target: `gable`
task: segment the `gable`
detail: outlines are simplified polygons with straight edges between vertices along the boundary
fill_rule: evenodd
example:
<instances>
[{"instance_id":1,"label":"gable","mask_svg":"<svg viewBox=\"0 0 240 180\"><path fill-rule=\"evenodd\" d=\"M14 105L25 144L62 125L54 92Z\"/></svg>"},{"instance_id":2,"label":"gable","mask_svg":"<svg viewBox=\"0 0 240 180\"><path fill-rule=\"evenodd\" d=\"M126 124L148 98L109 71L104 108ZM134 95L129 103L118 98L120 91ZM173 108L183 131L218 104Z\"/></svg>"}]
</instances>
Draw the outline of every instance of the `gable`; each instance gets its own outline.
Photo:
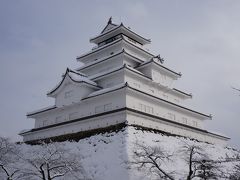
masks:
<instances>
[{"instance_id":1,"label":"gable","mask_svg":"<svg viewBox=\"0 0 240 180\"><path fill-rule=\"evenodd\" d=\"M102 31L101 34L102 34L111 29L117 26L117 25L110 23L109 25L108 23Z\"/></svg>"},{"instance_id":2,"label":"gable","mask_svg":"<svg viewBox=\"0 0 240 180\"><path fill-rule=\"evenodd\" d=\"M59 107L66 106L71 104L80 102L82 99L83 98L87 96L95 90L89 87L83 83L79 84L77 84L71 81L68 82L64 83L62 87L57 93L55 97L55 103L57 107Z\"/></svg>"},{"instance_id":3,"label":"gable","mask_svg":"<svg viewBox=\"0 0 240 180\"><path fill-rule=\"evenodd\" d=\"M66 72L63 77L60 83L54 88L49 92L46 94L50 97L55 97L65 84L68 83L80 84L81 85L83 84L89 88L99 89L100 87L94 82L90 80L83 74L79 72L74 71L67 68Z\"/></svg>"}]
</instances>

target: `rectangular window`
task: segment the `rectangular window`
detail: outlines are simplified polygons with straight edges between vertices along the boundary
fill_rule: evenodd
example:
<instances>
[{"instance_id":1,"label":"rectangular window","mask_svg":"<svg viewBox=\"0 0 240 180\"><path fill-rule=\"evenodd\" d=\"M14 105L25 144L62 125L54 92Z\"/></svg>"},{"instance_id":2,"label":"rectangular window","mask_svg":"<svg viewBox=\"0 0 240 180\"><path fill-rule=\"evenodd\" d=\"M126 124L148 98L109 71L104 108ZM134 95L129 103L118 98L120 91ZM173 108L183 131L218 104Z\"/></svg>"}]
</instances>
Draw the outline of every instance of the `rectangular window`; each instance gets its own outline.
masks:
<instances>
[{"instance_id":1,"label":"rectangular window","mask_svg":"<svg viewBox=\"0 0 240 180\"><path fill-rule=\"evenodd\" d=\"M108 111L112 109L112 103L108 103L110 104L105 104L104 107L104 111Z\"/></svg>"},{"instance_id":2,"label":"rectangular window","mask_svg":"<svg viewBox=\"0 0 240 180\"><path fill-rule=\"evenodd\" d=\"M44 120L43 122L43 126L47 126L48 125L47 120Z\"/></svg>"},{"instance_id":3,"label":"rectangular window","mask_svg":"<svg viewBox=\"0 0 240 180\"><path fill-rule=\"evenodd\" d=\"M66 90L65 95L64 97L67 98L71 97L73 94L73 90L69 90L71 91L67 91Z\"/></svg>"},{"instance_id":4,"label":"rectangular window","mask_svg":"<svg viewBox=\"0 0 240 180\"><path fill-rule=\"evenodd\" d=\"M185 117L182 118L184 124L187 124L187 118Z\"/></svg>"},{"instance_id":5,"label":"rectangular window","mask_svg":"<svg viewBox=\"0 0 240 180\"><path fill-rule=\"evenodd\" d=\"M149 106L146 106L146 112L149 113L153 114L153 108Z\"/></svg>"},{"instance_id":6,"label":"rectangular window","mask_svg":"<svg viewBox=\"0 0 240 180\"><path fill-rule=\"evenodd\" d=\"M152 113L153 115L153 107L148 106L143 104L139 104L139 109L144 112L148 113Z\"/></svg>"},{"instance_id":7,"label":"rectangular window","mask_svg":"<svg viewBox=\"0 0 240 180\"><path fill-rule=\"evenodd\" d=\"M152 113L154 113L153 108L154 107L150 107L150 113L154 114Z\"/></svg>"},{"instance_id":8,"label":"rectangular window","mask_svg":"<svg viewBox=\"0 0 240 180\"><path fill-rule=\"evenodd\" d=\"M197 122L195 121L193 121L193 126L197 127Z\"/></svg>"},{"instance_id":9,"label":"rectangular window","mask_svg":"<svg viewBox=\"0 0 240 180\"><path fill-rule=\"evenodd\" d=\"M95 113L100 113L104 111L104 106L102 105L100 106L96 106L95 109Z\"/></svg>"},{"instance_id":10,"label":"rectangular window","mask_svg":"<svg viewBox=\"0 0 240 180\"><path fill-rule=\"evenodd\" d=\"M146 106L146 112L149 113L150 113L150 107L148 106Z\"/></svg>"}]
</instances>

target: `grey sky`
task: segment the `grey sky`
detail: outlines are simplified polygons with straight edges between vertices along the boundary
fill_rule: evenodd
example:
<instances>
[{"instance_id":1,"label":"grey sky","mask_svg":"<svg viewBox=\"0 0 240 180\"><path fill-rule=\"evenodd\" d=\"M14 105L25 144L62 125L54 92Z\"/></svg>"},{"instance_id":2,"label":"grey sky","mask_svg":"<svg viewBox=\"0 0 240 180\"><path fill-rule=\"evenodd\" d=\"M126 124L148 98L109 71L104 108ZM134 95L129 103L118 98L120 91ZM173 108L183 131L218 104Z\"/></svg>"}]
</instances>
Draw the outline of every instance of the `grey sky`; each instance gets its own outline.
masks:
<instances>
[{"instance_id":1,"label":"grey sky","mask_svg":"<svg viewBox=\"0 0 240 180\"><path fill-rule=\"evenodd\" d=\"M148 47L154 54L160 54L165 60L165 65L183 73L183 77L176 83L177 87L193 94L193 100L187 101L187 105L201 112L213 114L213 120L206 122L207 129L223 133L232 138L230 144L236 147L240 147L240 110L240 96L236 91L232 90L231 85L240 88L240 10L240 1L186 1L120 1L116 2L110 1L77 1L73 0L67 1L31 1L25 0L21 1L0 1L0 81L1 88L0 115L0 134L19 140L17 134L21 129L33 128L33 120L25 118L27 112L53 104L53 99L46 97L46 92L55 86L61 78L61 75L67 67L75 68L79 66L75 58L79 55L88 51L92 46L89 42L89 38L98 34L105 25L111 15L115 23L122 22L133 30L146 37L152 39L152 44Z\"/></svg>"}]
</instances>

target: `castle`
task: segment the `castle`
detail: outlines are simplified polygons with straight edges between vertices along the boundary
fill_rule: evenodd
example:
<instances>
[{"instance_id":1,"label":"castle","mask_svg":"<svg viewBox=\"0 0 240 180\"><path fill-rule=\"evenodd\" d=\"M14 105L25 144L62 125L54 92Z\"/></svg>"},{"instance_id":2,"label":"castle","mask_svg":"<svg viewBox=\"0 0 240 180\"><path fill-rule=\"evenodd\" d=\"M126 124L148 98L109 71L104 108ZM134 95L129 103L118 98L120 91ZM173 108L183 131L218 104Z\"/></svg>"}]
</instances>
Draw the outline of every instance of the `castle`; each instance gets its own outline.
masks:
<instances>
[{"instance_id":1,"label":"castle","mask_svg":"<svg viewBox=\"0 0 240 180\"><path fill-rule=\"evenodd\" d=\"M24 142L28 142L66 135L74 134L108 127L120 124L134 125L153 129L172 134L191 138L210 143L225 145L230 138L207 131L203 127L204 120L212 120L211 116L194 110L182 105L182 101L192 98L191 94L184 92L173 87L173 83L181 77L181 73L176 72L164 66L163 60L159 55L155 55L145 49L145 45L151 43L151 41L134 32L122 24L118 25L114 24L110 18L107 24L100 34L90 39L90 42L97 45L90 51L76 58L80 62L84 65L75 70L67 69L61 81L57 86L47 93L47 96L55 98L55 105L29 113L26 116L35 120L35 125L33 129L20 132L23 137Z\"/></svg>"}]
</instances>

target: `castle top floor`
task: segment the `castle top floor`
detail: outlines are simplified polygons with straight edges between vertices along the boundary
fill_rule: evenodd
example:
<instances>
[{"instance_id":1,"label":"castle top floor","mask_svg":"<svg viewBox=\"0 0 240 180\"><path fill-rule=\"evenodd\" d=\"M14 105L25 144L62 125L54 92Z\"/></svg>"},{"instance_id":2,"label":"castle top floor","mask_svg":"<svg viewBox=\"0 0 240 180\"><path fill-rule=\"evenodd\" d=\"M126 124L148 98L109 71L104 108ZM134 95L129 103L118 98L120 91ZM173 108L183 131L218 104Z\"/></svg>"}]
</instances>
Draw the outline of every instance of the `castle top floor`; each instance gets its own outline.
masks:
<instances>
[{"instance_id":1,"label":"castle top floor","mask_svg":"<svg viewBox=\"0 0 240 180\"><path fill-rule=\"evenodd\" d=\"M145 38L138 34L132 31L129 27L125 27L122 22L120 25L113 24L111 16L107 24L100 34L90 39L90 42L93 43L97 44L98 47L102 46L115 40L116 40L116 38L122 35L126 36L131 41L141 46L146 45L144 44L148 44L152 41L149 39Z\"/></svg>"}]
</instances>

